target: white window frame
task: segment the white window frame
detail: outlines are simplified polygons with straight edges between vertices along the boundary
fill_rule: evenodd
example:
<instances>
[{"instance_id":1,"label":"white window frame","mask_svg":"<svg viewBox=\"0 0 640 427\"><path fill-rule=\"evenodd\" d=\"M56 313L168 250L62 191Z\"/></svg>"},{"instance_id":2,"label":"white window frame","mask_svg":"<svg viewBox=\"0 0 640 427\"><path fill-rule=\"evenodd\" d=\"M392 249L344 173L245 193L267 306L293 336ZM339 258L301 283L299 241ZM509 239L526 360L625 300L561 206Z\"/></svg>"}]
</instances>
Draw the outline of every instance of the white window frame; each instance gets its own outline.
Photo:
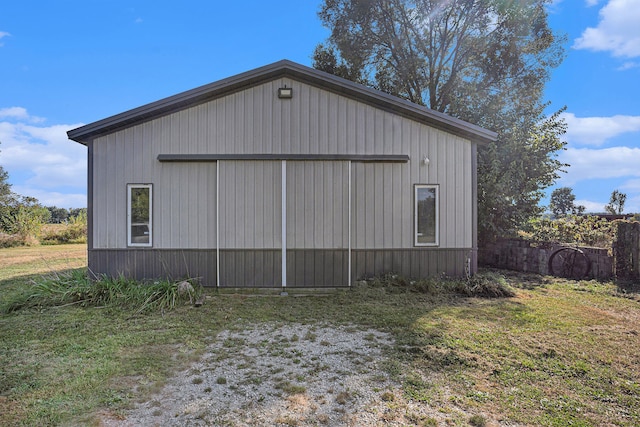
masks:
<instances>
[{"instance_id":1,"label":"white window frame","mask_svg":"<svg viewBox=\"0 0 640 427\"><path fill-rule=\"evenodd\" d=\"M127 245L131 247L152 247L153 243L153 188L152 184L127 184ZM132 225L131 198L133 189L138 189L141 188L149 188L149 221L148 225L149 239L149 243L138 243L132 242Z\"/></svg>"},{"instance_id":2,"label":"white window frame","mask_svg":"<svg viewBox=\"0 0 640 427\"><path fill-rule=\"evenodd\" d=\"M440 229L439 218L439 204L440 200L439 193L439 185L435 184L415 184L414 187L414 246L421 247L432 247L439 246L439 233ZM435 190L435 242L425 243L418 242L418 191L425 188Z\"/></svg>"}]
</instances>

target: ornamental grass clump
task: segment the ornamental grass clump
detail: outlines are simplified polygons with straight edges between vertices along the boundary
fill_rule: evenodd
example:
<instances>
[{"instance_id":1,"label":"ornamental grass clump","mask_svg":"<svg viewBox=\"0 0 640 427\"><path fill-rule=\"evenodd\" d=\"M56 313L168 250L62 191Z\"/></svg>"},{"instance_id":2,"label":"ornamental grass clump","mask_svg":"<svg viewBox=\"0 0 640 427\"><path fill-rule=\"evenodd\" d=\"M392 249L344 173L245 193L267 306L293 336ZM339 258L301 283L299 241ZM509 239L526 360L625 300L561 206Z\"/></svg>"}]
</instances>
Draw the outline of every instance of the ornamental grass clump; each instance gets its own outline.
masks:
<instances>
[{"instance_id":1,"label":"ornamental grass clump","mask_svg":"<svg viewBox=\"0 0 640 427\"><path fill-rule=\"evenodd\" d=\"M202 291L200 286L191 286L191 292L182 292L179 288L180 283L168 280L158 280L150 282L142 282L122 277L115 278L107 277L102 277L97 280L90 280L84 269L79 269L43 277L34 281L32 286L16 296L5 304L1 311L6 313L29 308L57 307L75 304L84 307L105 307L125 309L139 313L157 310L171 310L181 303L191 302L199 296Z\"/></svg>"}]
</instances>

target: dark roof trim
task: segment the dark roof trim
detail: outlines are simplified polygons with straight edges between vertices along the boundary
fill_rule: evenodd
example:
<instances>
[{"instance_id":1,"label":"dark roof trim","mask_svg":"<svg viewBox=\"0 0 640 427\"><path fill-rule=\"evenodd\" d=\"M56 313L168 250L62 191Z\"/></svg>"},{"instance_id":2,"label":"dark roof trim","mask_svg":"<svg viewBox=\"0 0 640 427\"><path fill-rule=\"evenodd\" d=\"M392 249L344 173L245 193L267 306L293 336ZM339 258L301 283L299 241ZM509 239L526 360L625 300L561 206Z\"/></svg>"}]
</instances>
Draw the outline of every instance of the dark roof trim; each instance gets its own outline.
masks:
<instances>
[{"instance_id":1,"label":"dark roof trim","mask_svg":"<svg viewBox=\"0 0 640 427\"><path fill-rule=\"evenodd\" d=\"M333 154L161 154L156 158L161 162L213 162L227 160L280 160L303 161L343 161L366 162L382 162L405 163L409 161L409 155L381 155Z\"/></svg>"},{"instance_id":2,"label":"dark roof trim","mask_svg":"<svg viewBox=\"0 0 640 427\"><path fill-rule=\"evenodd\" d=\"M447 115L327 73L286 60L283 60L181 93L66 132L69 138L86 145L93 138L142 122L190 107L276 78L288 76L312 85L359 100L379 108L426 123L430 125L473 140L481 143L494 141L498 138L496 133Z\"/></svg>"}]
</instances>

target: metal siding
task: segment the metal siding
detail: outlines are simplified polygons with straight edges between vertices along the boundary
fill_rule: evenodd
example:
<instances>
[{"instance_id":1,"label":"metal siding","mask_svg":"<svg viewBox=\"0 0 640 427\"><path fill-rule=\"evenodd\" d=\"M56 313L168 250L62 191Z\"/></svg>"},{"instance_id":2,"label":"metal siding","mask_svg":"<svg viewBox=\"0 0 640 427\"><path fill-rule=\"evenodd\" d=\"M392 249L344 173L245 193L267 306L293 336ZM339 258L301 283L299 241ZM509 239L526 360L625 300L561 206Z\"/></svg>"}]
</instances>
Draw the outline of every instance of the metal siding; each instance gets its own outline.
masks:
<instances>
[{"instance_id":1,"label":"metal siding","mask_svg":"<svg viewBox=\"0 0 640 427\"><path fill-rule=\"evenodd\" d=\"M433 248L427 249L417 248L415 249L391 249L375 250L369 249L365 250L361 249L352 251L352 262L354 267L352 271L352 281L360 280L388 273L393 273L410 278L436 277L444 274L454 277L463 275L465 263L470 249L445 249Z\"/></svg>"},{"instance_id":2,"label":"metal siding","mask_svg":"<svg viewBox=\"0 0 640 427\"><path fill-rule=\"evenodd\" d=\"M348 187L348 163L327 161L309 162L287 161L287 247L293 249L313 249L346 248L348 243Z\"/></svg>"},{"instance_id":3,"label":"metal siding","mask_svg":"<svg viewBox=\"0 0 640 427\"><path fill-rule=\"evenodd\" d=\"M281 283L281 252L278 250L271 250L267 249L257 250L244 249L242 250L221 250L220 257L220 287L243 288L243 287L260 288L269 288L280 287Z\"/></svg>"},{"instance_id":4,"label":"metal siding","mask_svg":"<svg viewBox=\"0 0 640 427\"><path fill-rule=\"evenodd\" d=\"M156 221L162 218L163 207L156 202L163 199L161 192L161 187L168 187L160 184L160 179L169 178L159 172L161 168L153 159L152 149L154 141L150 134L150 129L147 124L127 129L97 140L95 146L96 153L94 179L101 184L96 188L94 202L94 236L96 248L126 248L126 183L154 183L154 219L153 230L155 247L161 247L163 239L160 232L162 229ZM182 181L173 185L184 185L190 183Z\"/></svg>"},{"instance_id":5,"label":"metal siding","mask_svg":"<svg viewBox=\"0 0 640 427\"><path fill-rule=\"evenodd\" d=\"M424 125L415 123L416 128L412 130L412 152L410 153L411 183L434 184L440 185L440 237L439 248L451 248L470 247L472 243L471 234L473 209L472 204L472 183L469 174L465 174L465 170L471 167L471 144L466 140L435 129L430 129ZM425 154L430 160L428 165L421 164ZM413 222L413 198L411 204L411 214ZM424 135L428 136L426 145Z\"/></svg>"},{"instance_id":6,"label":"metal siding","mask_svg":"<svg viewBox=\"0 0 640 427\"><path fill-rule=\"evenodd\" d=\"M413 186L405 177L410 166L406 164L376 163L354 163L352 167L352 229L353 247L357 249L369 248L373 249L411 247L413 243Z\"/></svg>"},{"instance_id":7,"label":"metal siding","mask_svg":"<svg viewBox=\"0 0 640 427\"><path fill-rule=\"evenodd\" d=\"M315 249L297 249L287 251L287 263L288 267L287 276L287 287L340 287L347 286L347 276L348 254L347 250Z\"/></svg>"},{"instance_id":8,"label":"metal siding","mask_svg":"<svg viewBox=\"0 0 640 427\"><path fill-rule=\"evenodd\" d=\"M410 156L409 164L353 163L353 248L413 248L413 183L440 184L440 248L472 247L472 206L471 143L465 139L357 101L287 78L281 78L96 139L94 146L94 220L93 235L95 247L121 248L126 246L126 182L149 182L154 184L154 244L162 247L195 245L206 248L208 239L215 238L215 229L206 231L206 239L197 230L200 225L207 227L215 222L215 216L206 223L201 212L215 210L215 175L215 165L183 165L189 172L179 172L175 180L161 172L178 165L162 165L156 159L158 154L201 154L205 153L244 154L262 153L369 154L406 154ZM221 162L220 187L225 196L221 206L221 244L223 248L278 248L280 241L280 162ZM313 205L313 210L327 211L329 220L317 222L300 234L293 232L292 242L307 249L318 242L320 248L346 248L346 222L338 224L342 227L341 240L338 233L317 232L316 225L327 231L336 220L334 207ZM181 192L195 192L196 207L177 213L189 221L166 221L164 209L170 207L174 216L176 197L181 205L190 204ZM286 83L293 91L293 100L281 100L276 97L277 88ZM305 192L315 185L309 171L305 173ZM167 226L179 231L183 236L164 235ZM425 154L432 160L428 166L420 165ZM181 186L183 182L195 180L208 182ZM340 187L346 196L346 178ZM301 168L316 171L316 166L308 165ZM331 200L331 196L323 190L323 198ZM211 194L211 203L203 193ZM185 235L197 235L194 241ZM302 203L295 198L289 203Z\"/></svg>"},{"instance_id":9,"label":"metal siding","mask_svg":"<svg viewBox=\"0 0 640 427\"><path fill-rule=\"evenodd\" d=\"M367 154L404 154L414 150L413 143L424 144L424 138L418 138L416 134L435 136L439 139L449 134L357 101L290 79L282 79L266 83L159 118L149 121L154 133L154 149L167 153L216 153L237 154L268 153ZM285 84L293 89L293 98L288 100L277 99L277 88ZM452 137L457 140L468 142L460 137ZM161 144L156 143L158 139L164 140Z\"/></svg>"},{"instance_id":10,"label":"metal siding","mask_svg":"<svg viewBox=\"0 0 640 427\"><path fill-rule=\"evenodd\" d=\"M256 162L246 161L224 161L218 163L220 170L220 220L221 234L220 245L222 249L275 249L281 247L281 162L267 161Z\"/></svg>"},{"instance_id":11,"label":"metal siding","mask_svg":"<svg viewBox=\"0 0 640 427\"><path fill-rule=\"evenodd\" d=\"M93 141L89 141L87 145L87 222L87 246L88 250L93 249L94 233L93 221L94 217L94 199L95 195L94 190L94 145Z\"/></svg>"},{"instance_id":12,"label":"metal siding","mask_svg":"<svg viewBox=\"0 0 640 427\"><path fill-rule=\"evenodd\" d=\"M211 99L237 92L268 82L287 77L319 87L326 91L339 94L386 111L391 111L400 116L446 130L454 134L483 141L495 141L495 133L397 98L304 66L287 61L279 62L234 76L172 96L73 130L68 132L71 139L85 143L96 135L109 133L130 123L138 123L150 118L155 118L204 103L207 99Z\"/></svg>"},{"instance_id":13,"label":"metal siding","mask_svg":"<svg viewBox=\"0 0 640 427\"><path fill-rule=\"evenodd\" d=\"M162 164L158 172L158 177L154 186L154 248L216 248L216 163L209 163L187 164L175 163L173 164Z\"/></svg>"},{"instance_id":14,"label":"metal siding","mask_svg":"<svg viewBox=\"0 0 640 427\"><path fill-rule=\"evenodd\" d=\"M215 250L166 250L132 249L119 250L107 249L96 249L88 251L88 261L91 268L91 273L97 277L103 275L114 277L122 276L139 280L147 280L159 278L164 278L172 280L181 280L187 278L197 279L205 286L215 286L216 275L215 256Z\"/></svg>"},{"instance_id":15,"label":"metal siding","mask_svg":"<svg viewBox=\"0 0 640 427\"><path fill-rule=\"evenodd\" d=\"M167 249L95 249L88 252L88 260L92 273L97 277L103 275L114 277L122 276L142 280L161 278L176 280L195 277L205 286L216 286L216 253L214 249L187 250ZM463 249L408 249L356 250L352 252L352 281L363 279L391 272L410 278L435 277L445 274L451 276L460 276L464 274L464 266L469 255L474 256L473 251ZM221 255L221 287L243 288L247 287L280 288L281 252L277 250L222 250ZM347 272L347 250L306 250L287 251L288 268L287 280L290 287L337 287L346 286L345 279Z\"/></svg>"},{"instance_id":16,"label":"metal siding","mask_svg":"<svg viewBox=\"0 0 640 427\"><path fill-rule=\"evenodd\" d=\"M471 147L471 154L470 152L472 166L470 172L471 176L472 200L472 245L473 251L471 269L470 273L476 274L478 267L478 238L477 233L478 225L477 218L478 208L477 203L478 199L477 188L477 144L473 143Z\"/></svg>"},{"instance_id":17,"label":"metal siding","mask_svg":"<svg viewBox=\"0 0 640 427\"><path fill-rule=\"evenodd\" d=\"M124 171L124 159L126 155L123 144L119 143L117 135L112 135L107 138L98 138L94 144L94 175L93 238L94 248L126 248L126 181Z\"/></svg>"},{"instance_id":18,"label":"metal siding","mask_svg":"<svg viewBox=\"0 0 640 427\"><path fill-rule=\"evenodd\" d=\"M453 156L455 146L449 146L448 134L445 138L446 143L444 152L441 160L445 166L446 164L444 178L440 190L440 202L441 246L446 247L450 245L455 245L455 239L456 229L455 229L457 213L459 208L456 204L456 195L455 172L458 166Z\"/></svg>"}]
</instances>

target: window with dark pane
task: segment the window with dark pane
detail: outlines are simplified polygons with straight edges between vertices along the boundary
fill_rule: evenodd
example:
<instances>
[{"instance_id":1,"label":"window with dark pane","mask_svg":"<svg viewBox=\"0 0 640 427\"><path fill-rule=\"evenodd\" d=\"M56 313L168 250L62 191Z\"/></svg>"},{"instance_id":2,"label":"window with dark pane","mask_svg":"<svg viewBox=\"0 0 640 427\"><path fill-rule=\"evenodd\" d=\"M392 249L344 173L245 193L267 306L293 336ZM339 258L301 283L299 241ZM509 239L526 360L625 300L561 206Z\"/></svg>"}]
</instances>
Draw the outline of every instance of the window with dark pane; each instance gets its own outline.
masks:
<instances>
[{"instance_id":1,"label":"window with dark pane","mask_svg":"<svg viewBox=\"0 0 640 427\"><path fill-rule=\"evenodd\" d=\"M128 217L129 221L129 245L134 246L151 246L151 185L129 185L129 213Z\"/></svg>"},{"instance_id":2,"label":"window with dark pane","mask_svg":"<svg viewBox=\"0 0 640 427\"><path fill-rule=\"evenodd\" d=\"M434 185L416 185L415 190L415 245L419 246L438 245L438 186Z\"/></svg>"}]
</instances>

